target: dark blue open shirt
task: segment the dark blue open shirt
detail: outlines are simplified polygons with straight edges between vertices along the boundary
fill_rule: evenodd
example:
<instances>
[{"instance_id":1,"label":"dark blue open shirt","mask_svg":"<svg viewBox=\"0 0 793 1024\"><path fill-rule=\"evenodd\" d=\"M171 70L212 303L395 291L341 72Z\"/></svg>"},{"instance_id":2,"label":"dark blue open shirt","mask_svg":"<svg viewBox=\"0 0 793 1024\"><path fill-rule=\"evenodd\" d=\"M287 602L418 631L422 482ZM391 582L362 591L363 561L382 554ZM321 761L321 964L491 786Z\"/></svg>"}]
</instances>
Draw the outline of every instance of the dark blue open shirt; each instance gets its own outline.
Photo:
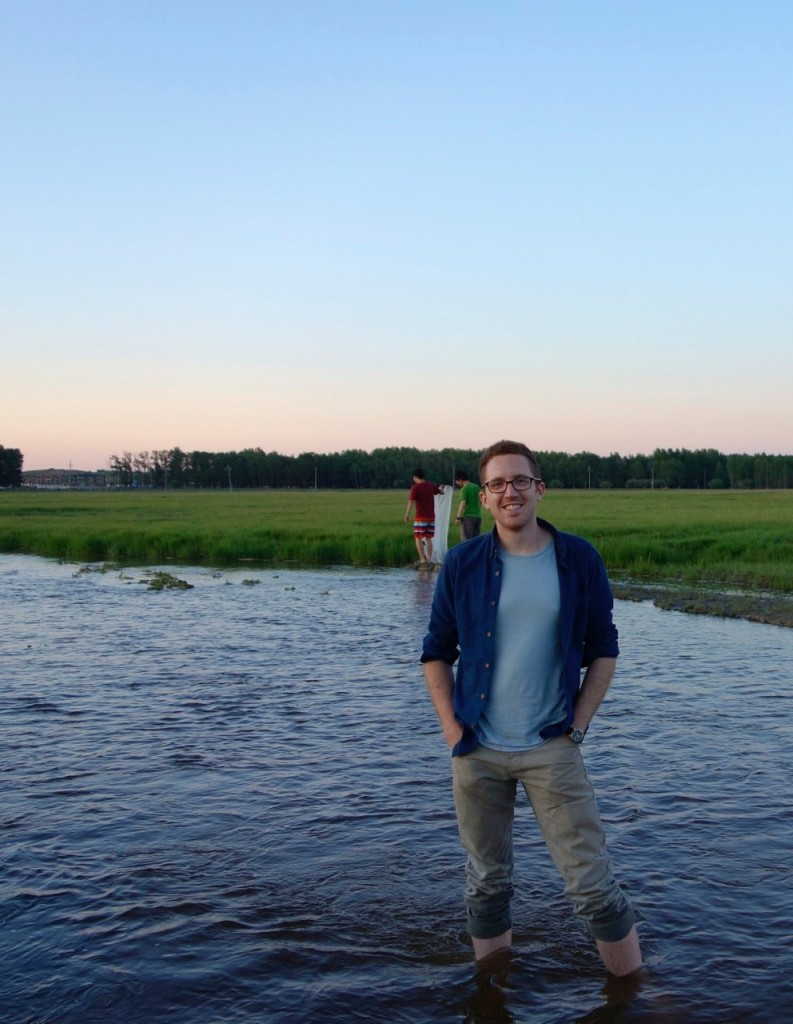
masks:
<instances>
[{"instance_id":1,"label":"dark blue open shirt","mask_svg":"<svg viewBox=\"0 0 793 1024\"><path fill-rule=\"evenodd\" d=\"M476 745L474 729L490 693L495 653L495 625L503 570L495 531L454 546L447 553L436 585L428 631L424 640L421 661L443 660L452 665L458 660L453 695L454 711L465 732L453 751L454 756L470 752ZM560 645L562 660L562 682L566 703L566 718L540 730L544 739L563 734L573 721L573 707L581 685L581 669L600 657L618 657L618 634L612 618L613 598L601 557L589 541L560 531L540 518L537 523L552 534L560 586Z\"/></svg>"}]
</instances>

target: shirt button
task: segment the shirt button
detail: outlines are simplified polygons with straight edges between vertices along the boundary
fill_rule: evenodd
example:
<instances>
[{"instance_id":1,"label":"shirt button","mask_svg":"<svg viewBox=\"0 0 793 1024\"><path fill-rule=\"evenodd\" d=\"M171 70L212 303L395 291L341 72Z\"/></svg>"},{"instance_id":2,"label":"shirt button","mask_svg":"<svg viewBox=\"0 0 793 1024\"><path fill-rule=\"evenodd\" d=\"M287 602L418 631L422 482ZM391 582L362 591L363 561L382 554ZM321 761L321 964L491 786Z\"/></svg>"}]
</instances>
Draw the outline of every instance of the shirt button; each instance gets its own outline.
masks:
<instances>
[{"instance_id":1,"label":"shirt button","mask_svg":"<svg viewBox=\"0 0 793 1024\"><path fill-rule=\"evenodd\" d=\"M485 668L488 669L490 668L490 663L485 663Z\"/></svg>"},{"instance_id":2,"label":"shirt button","mask_svg":"<svg viewBox=\"0 0 793 1024\"><path fill-rule=\"evenodd\" d=\"M492 632L490 631L489 630L486 634L487 637L491 637L492 636Z\"/></svg>"},{"instance_id":3,"label":"shirt button","mask_svg":"<svg viewBox=\"0 0 793 1024\"><path fill-rule=\"evenodd\" d=\"M484 693L480 694L480 700L484 700L486 699L486 695Z\"/></svg>"}]
</instances>

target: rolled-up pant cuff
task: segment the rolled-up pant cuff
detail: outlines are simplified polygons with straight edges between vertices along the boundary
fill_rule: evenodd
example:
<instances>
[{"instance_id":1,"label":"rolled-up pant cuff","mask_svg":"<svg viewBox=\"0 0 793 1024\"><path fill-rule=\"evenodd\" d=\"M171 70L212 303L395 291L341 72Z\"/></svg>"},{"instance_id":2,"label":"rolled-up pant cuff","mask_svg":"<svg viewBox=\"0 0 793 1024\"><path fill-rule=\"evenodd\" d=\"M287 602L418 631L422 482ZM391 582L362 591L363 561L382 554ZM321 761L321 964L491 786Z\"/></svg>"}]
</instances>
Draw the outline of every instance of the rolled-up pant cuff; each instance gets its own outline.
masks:
<instances>
[{"instance_id":1,"label":"rolled-up pant cuff","mask_svg":"<svg viewBox=\"0 0 793 1024\"><path fill-rule=\"evenodd\" d=\"M636 917L630 905L626 904L619 913L603 920L587 922L588 929L593 939L609 942L619 942L627 936L636 922Z\"/></svg>"},{"instance_id":2,"label":"rolled-up pant cuff","mask_svg":"<svg viewBox=\"0 0 793 1024\"><path fill-rule=\"evenodd\" d=\"M501 935L512 927L512 922L509 913L498 916L494 915L482 916L476 915L468 908L467 913L467 924L468 930L472 937L480 939L490 939Z\"/></svg>"}]
</instances>

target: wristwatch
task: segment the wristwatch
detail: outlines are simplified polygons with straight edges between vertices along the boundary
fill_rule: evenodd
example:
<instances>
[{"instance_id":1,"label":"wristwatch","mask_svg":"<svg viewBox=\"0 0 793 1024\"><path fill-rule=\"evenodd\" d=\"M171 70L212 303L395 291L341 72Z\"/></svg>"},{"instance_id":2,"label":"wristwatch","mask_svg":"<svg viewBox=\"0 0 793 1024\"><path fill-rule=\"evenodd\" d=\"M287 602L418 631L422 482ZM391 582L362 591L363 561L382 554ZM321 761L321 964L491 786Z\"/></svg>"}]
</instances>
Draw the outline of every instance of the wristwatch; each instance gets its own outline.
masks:
<instances>
[{"instance_id":1,"label":"wristwatch","mask_svg":"<svg viewBox=\"0 0 793 1024\"><path fill-rule=\"evenodd\" d=\"M566 736L574 743L579 745L583 742L585 735L585 731L571 726L567 731Z\"/></svg>"}]
</instances>

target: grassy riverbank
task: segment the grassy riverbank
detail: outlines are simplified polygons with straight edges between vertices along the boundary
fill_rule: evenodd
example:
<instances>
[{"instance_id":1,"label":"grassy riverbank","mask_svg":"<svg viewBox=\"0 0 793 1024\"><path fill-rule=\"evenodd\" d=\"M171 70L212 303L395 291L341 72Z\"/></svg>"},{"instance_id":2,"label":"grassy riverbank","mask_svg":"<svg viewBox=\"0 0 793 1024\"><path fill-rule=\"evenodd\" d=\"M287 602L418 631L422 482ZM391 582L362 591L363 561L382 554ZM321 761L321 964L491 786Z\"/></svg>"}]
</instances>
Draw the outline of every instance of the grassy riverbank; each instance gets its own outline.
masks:
<instances>
[{"instance_id":1,"label":"grassy riverbank","mask_svg":"<svg viewBox=\"0 0 793 1024\"><path fill-rule=\"evenodd\" d=\"M409 527L402 520L408 491L306 491L122 492L0 492L0 551L34 554L74 561L109 561L128 564L199 563L226 565L249 559L272 564L395 566L411 564L415 554ZM548 491L541 513L559 527L587 537L600 549L618 592L622 589L625 596L656 596L648 590L629 590L627 583L661 586L670 593L714 593L714 588L772 594L784 602L784 595L793 595L793 491ZM453 525L450 541L457 540Z\"/></svg>"}]
</instances>

